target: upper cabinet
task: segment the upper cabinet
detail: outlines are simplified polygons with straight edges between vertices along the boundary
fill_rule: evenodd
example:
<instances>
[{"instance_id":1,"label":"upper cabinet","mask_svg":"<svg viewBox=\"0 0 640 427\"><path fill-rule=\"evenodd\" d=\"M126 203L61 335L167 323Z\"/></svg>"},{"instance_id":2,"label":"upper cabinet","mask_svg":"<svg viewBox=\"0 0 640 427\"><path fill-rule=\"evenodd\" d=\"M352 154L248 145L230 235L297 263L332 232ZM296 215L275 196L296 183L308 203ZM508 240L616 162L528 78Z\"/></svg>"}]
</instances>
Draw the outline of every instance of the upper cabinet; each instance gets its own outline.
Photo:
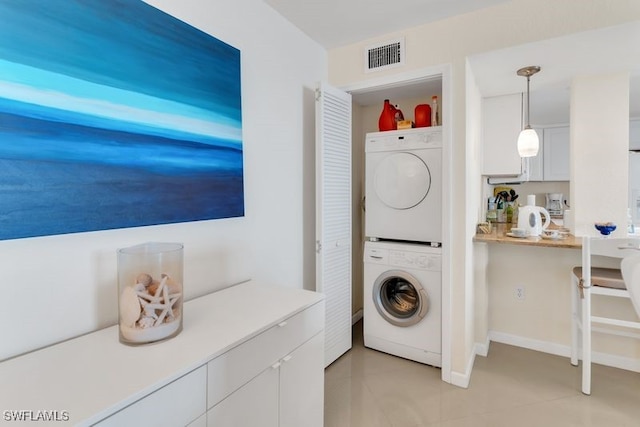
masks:
<instances>
[{"instance_id":1,"label":"upper cabinet","mask_svg":"<svg viewBox=\"0 0 640 427\"><path fill-rule=\"evenodd\" d=\"M544 181L544 163L543 159L544 155L544 129L540 129L534 128L537 134L540 142L538 154L536 156L529 158L529 181Z\"/></svg>"},{"instance_id":2,"label":"upper cabinet","mask_svg":"<svg viewBox=\"0 0 640 427\"><path fill-rule=\"evenodd\" d=\"M544 128L543 159L544 181L570 181L570 146L569 127L560 127L556 128Z\"/></svg>"},{"instance_id":3,"label":"upper cabinet","mask_svg":"<svg viewBox=\"0 0 640 427\"><path fill-rule=\"evenodd\" d=\"M536 129L540 140L540 150L537 156L530 158L530 181L570 181L570 150L569 127L559 127Z\"/></svg>"},{"instance_id":4,"label":"upper cabinet","mask_svg":"<svg viewBox=\"0 0 640 427\"><path fill-rule=\"evenodd\" d=\"M523 162L517 151L517 140L522 127L522 98L520 94L483 98L483 174L489 176L516 176L522 173ZM541 142L538 155L525 160L528 164L529 176L529 181L569 181L569 127L553 127L555 128L535 129Z\"/></svg>"},{"instance_id":5,"label":"upper cabinet","mask_svg":"<svg viewBox=\"0 0 640 427\"><path fill-rule=\"evenodd\" d=\"M630 120L629 131L629 150L640 150L640 119L636 119L634 120Z\"/></svg>"},{"instance_id":6,"label":"upper cabinet","mask_svg":"<svg viewBox=\"0 0 640 427\"><path fill-rule=\"evenodd\" d=\"M522 127L522 94L500 96L484 98L482 106L483 116L482 124L483 128L483 174L490 176L506 176L519 175L522 171L522 161L517 150L517 140Z\"/></svg>"}]
</instances>

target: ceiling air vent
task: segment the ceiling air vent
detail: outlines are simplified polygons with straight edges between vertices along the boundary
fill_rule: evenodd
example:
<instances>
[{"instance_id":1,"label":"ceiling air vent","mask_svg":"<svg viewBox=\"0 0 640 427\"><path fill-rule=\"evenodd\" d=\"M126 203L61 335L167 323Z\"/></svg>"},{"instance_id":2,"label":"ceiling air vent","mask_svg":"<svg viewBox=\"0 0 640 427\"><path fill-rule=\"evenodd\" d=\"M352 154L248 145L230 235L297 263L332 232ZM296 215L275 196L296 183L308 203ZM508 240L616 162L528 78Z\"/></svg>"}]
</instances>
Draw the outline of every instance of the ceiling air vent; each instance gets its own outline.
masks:
<instances>
[{"instance_id":1,"label":"ceiling air vent","mask_svg":"<svg viewBox=\"0 0 640 427\"><path fill-rule=\"evenodd\" d=\"M396 67L404 64L405 60L404 38L394 40L385 42L383 44L369 47L365 50L365 72L371 72Z\"/></svg>"}]
</instances>

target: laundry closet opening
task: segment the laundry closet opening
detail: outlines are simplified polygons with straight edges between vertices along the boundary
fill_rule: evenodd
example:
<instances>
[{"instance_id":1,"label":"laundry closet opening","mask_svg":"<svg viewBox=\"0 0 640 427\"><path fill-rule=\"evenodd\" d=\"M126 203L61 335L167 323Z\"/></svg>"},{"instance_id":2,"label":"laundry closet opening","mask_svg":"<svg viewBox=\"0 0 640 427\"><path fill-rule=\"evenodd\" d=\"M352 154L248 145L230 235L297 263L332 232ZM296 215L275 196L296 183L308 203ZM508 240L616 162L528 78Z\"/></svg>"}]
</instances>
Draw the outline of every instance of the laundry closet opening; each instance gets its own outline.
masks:
<instances>
[{"instance_id":1,"label":"laundry closet opening","mask_svg":"<svg viewBox=\"0 0 640 427\"><path fill-rule=\"evenodd\" d=\"M438 74L376 85L350 90L352 97L352 219L352 310L354 323L362 317L364 302L363 288L364 278L364 266L365 218L366 201L365 196L365 141L367 133L379 131L378 123L385 99L402 111L405 120L410 120L415 123L415 106L423 104L431 104L432 97L437 95L441 114L446 111L445 104L450 101L443 98L443 76ZM440 120L444 121L448 119L445 113Z\"/></svg>"},{"instance_id":2,"label":"laundry closet opening","mask_svg":"<svg viewBox=\"0 0 640 427\"><path fill-rule=\"evenodd\" d=\"M433 168L424 185L437 187L436 195L450 186L450 149L446 146L450 138L450 73L448 67L442 67L435 72L409 73L392 80L388 78L343 89L352 95L352 216L352 310L354 323L374 310L381 310L387 297L380 293L374 298L371 287L364 282L374 280L365 271L368 263L365 245L369 237L366 232L366 210L373 207L366 199L366 163L365 142L368 134L379 131L378 122L386 99L402 112L405 120L409 120L415 125L416 105L430 105L435 95L439 101L441 126L428 128L413 128L406 131L421 133L420 129L437 132L441 153L437 155L441 167ZM428 242L423 242L424 237L414 237L410 231L401 237L408 245L382 247L382 251L391 257L388 265L401 270L393 287L388 284L378 287L386 292L394 294L395 304L413 304L414 296L418 315L412 328L429 325L429 342L416 343L416 347L420 347L427 352L425 357L402 354L403 347L389 350L383 336L375 336L372 341L381 342L382 351L436 366L442 366L442 379L450 383L450 344L449 331L450 271L449 219L444 216L449 213L448 195L438 198L440 217L434 219L440 232ZM403 262L420 262L429 259L429 266L409 272L418 275L417 286L411 284L415 277L403 279L406 268L397 265ZM413 345L410 329L405 328L406 346ZM382 238L377 244L387 242L397 245L392 236ZM388 300L387 307L393 307L394 301ZM402 322L395 318L396 325ZM377 316L385 317L377 311ZM431 183L432 176L437 179Z\"/></svg>"}]
</instances>

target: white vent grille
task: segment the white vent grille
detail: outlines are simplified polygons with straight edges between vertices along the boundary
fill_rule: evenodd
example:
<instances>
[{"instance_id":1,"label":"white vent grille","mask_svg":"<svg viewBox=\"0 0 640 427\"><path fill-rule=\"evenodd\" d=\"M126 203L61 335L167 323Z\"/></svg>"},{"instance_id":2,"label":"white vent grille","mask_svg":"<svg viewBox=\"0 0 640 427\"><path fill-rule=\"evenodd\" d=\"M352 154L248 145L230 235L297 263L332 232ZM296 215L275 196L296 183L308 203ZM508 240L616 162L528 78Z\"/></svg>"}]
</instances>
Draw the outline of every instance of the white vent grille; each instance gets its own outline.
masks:
<instances>
[{"instance_id":1,"label":"white vent grille","mask_svg":"<svg viewBox=\"0 0 640 427\"><path fill-rule=\"evenodd\" d=\"M372 46L368 47L365 51L365 72L376 71L396 67L404 64L405 58L404 39L402 38L396 40L388 41L380 45Z\"/></svg>"}]
</instances>

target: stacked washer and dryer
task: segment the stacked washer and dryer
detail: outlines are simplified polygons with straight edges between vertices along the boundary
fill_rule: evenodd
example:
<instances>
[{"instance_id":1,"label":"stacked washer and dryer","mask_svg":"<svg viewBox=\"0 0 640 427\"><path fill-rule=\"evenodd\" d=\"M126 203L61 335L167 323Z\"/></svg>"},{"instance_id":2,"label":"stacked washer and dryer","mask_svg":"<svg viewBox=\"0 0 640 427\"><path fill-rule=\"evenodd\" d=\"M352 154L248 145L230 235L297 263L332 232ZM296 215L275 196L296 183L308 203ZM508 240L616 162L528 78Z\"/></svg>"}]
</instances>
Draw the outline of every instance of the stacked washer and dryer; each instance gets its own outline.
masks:
<instances>
[{"instance_id":1,"label":"stacked washer and dryer","mask_svg":"<svg viewBox=\"0 0 640 427\"><path fill-rule=\"evenodd\" d=\"M441 267L442 221L442 127L428 127L396 131L368 133L366 137L365 207L364 290L364 343L366 347L434 366L441 367L441 305L442 283Z\"/></svg>"}]
</instances>

